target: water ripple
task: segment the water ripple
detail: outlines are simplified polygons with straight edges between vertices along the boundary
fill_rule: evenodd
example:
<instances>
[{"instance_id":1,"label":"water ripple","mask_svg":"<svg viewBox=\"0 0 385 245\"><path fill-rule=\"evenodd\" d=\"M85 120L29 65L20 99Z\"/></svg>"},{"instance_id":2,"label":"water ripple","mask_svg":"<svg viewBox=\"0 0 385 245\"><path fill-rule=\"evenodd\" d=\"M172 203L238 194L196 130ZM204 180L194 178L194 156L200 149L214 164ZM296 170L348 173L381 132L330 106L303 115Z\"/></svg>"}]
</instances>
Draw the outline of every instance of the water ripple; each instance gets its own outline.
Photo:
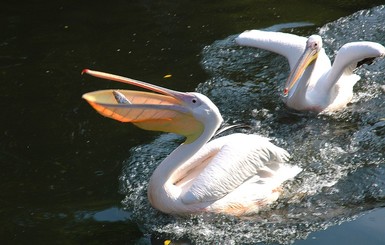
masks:
<instances>
[{"instance_id":1,"label":"water ripple","mask_svg":"<svg viewBox=\"0 0 385 245\"><path fill-rule=\"evenodd\" d=\"M181 142L181 137L164 133L151 143L134 148L121 177L122 191L127 195L123 203L132 213L132 219L139 224L145 232L165 234L172 237L187 237L191 240L210 243L215 242L230 244L268 242L287 243L306 238L310 232L324 229L330 226L354 219L364 211L385 205L385 120L385 95L383 89L385 76L383 72L385 65L384 59L376 61L373 65L365 65L356 72L362 77L355 87L354 101L347 108L340 112L327 115L299 114L286 109L279 97L289 69L286 59L265 51L236 46L234 42L234 35L205 47L202 52L202 67L211 75L210 79L198 86L197 91L207 95L217 104L228 124L239 123L250 125L251 129L242 130L270 137L274 143L288 150L292 155L291 161L305 169L296 180L286 184L284 194L270 210L262 212L257 216L242 220L224 216L194 216L188 219L164 215L151 208L147 200L146 190L149 177L159 162ZM333 57L338 49L347 41L366 40L385 43L385 6L368 9L325 25L318 31L324 40L327 53Z\"/></svg>"}]
</instances>

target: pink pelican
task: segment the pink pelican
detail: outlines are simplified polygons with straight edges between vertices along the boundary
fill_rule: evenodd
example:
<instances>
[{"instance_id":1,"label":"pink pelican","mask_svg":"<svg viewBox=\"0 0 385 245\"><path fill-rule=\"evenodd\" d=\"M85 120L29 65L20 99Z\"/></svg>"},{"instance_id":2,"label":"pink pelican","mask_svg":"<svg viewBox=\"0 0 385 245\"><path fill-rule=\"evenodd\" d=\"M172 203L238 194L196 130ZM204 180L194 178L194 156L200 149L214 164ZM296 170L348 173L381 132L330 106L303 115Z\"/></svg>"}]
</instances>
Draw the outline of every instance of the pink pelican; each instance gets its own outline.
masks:
<instances>
[{"instance_id":1,"label":"pink pelican","mask_svg":"<svg viewBox=\"0 0 385 245\"><path fill-rule=\"evenodd\" d=\"M378 43L365 41L353 42L343 45L338 51L332 65L322 46L322 38L318 35L313 35L308 38L286 33L274 32L255 30L242 32L236 39L236 43L240 45L254 47L271 51L284 56L288 59L291 72L287 81L283 92L286 105L291 108L301 111L330 112L344 108L351 100L353 96L353 87L360 77L353 73L356 68L364 63L367 63L378 57L384 57L385 53L385 47Z\"/></svg>"},{"instance_id":2,"label":"pink pelican","mask_svg":"<svg viewBox=\"0 0 385 245\"><path fill-rule=\"evenodd\" d=\"M94 109L104 116L123 122L130 122L142 129L174 133L185 136L185 141L164 159L155 170L150 179L148 189L148 199L153 207L165 213L181 215L207 212L218 213L240 216L252 214L274 202L279 196L282 191L282 183L296 176L301 170L299 166L291 165L286 162L289 156L288 152L274 145L266 138L251 134L243 134L237 133L211 140L220 126L223 120L218 109L209 98L199 93L186 93L175 91L132 79L106 73L86 69L82 72L97 77L117 81L136 86L152 91L148 92L128 90L104 90L87 93L82 96Z\"/></svg>"}]
</instances>

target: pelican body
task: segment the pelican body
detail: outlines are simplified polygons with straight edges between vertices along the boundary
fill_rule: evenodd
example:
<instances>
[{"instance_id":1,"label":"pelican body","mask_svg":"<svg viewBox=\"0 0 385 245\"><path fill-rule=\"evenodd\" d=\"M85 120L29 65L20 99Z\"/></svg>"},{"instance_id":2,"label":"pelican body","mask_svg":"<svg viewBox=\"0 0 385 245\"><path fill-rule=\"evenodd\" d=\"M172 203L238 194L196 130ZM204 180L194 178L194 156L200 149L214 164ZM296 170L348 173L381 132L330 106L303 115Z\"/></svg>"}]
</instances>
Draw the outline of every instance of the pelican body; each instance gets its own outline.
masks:
<instances>
[{"instance_id":1,"label":"pelican body","mask_svg":"<svg viewBox=\"0 0 385 245\"><path fill-rule=\"evenodd\" d=\"M322 46L322 38L318 35L313 35L308 38L286 33L274 32L255 30L242 32L236 39L236 43L240 45L254 47L271 51L284 56L288 59L291 72L285 86L283 93L285 102L288 107L301 111L328 112L335 111L344 108L351 100L353 96L353 87L360 78L359 76L353 73L356 68L364 63L367 63L378 57L384 57L385 53L385 47L378 43L365 41L353 42L343 45L339 50L332 65Z\"/></svg>"},{"instance_id":2,"label":"pelican body","mask_svg":"<svg viewBox=\"0 0 385 245\"><path fill-rule=\"evenodd\" d=\"M148 92L128 90L104 90L87 93L82 96L95 110L104 116L123 122L130 122L143 129L175 133L186 137L185 141L164 159L155 170L150 179L148 189L148 199L153 207L165 213L182 215L207 212L227 214L237 216L247 215L258 212L262 208L275 201L282 191L281 186L283 182L294 177L301 171L300 167L286 163L289 156L288 152L274 145L266 138L251 134L233 134L211 140L220 126L223 120L218 109L209 98L199 93L183 93L136 80L101 72L86 69L82 72L97 77L117 81L147 89L153 92Z\"/></svg>"}]
</instances>

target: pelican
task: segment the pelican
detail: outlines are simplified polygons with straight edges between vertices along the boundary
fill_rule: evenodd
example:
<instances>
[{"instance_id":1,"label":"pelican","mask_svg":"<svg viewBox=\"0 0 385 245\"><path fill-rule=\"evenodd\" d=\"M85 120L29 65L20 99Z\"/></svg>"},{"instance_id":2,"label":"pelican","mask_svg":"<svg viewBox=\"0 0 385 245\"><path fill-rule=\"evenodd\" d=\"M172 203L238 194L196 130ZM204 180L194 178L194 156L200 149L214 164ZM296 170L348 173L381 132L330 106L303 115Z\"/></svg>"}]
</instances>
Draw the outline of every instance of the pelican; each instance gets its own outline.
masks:
<instances>
[{"instance_id":1,"label":"pelican","mask_svg":"<svg viewBox=\"0 0 385 245\"><path fill-rule=\"evenodd\" d=\"M289 157L288 151L274 145L266 138L251 134L243 134L237 133L210 140L215 134L223 120L218 109L209 98L199 93L193 92L184 93L128 78L101 72L86 69L82 72L97 77L125 83L146 89L153 92L125 90L102 90L84 94L83 98L98 112L104 116L123 122L130 122L142 129L175 133L185 137L185 141L164 159L154 171L149 181L148 190L148 200L154 208L168 214L183 215L202 213L218 213L236 216L242 216L256 213L262 208L266 208L277 199L282 191L282 183L287 180L293 178L301 171L300 167L286 163Z\"/></svg>"},{"instance_id":2,"label":"pelican","mask_svg":"<svg viewBox=\"0 0 385 245\"><path fill-rule=\"evenodd\" d=\"M371 63L376 57L384 57L385 53L385 47L378 43L365 41L353 42L343 45L337 52L333 65L322 47L322 38L318 35L313 35L308 38L286 33L255 30L242 32L236 39L236 43L240 45L254 47L271 51L284 56L288 59L291 72L286 82L283 93L285 102L288 107L301 111L330 112L342 109L351 101L353 94L353 87L360 77L353 73L356 68L365 63Z\"/></svg>"}]
</instances>

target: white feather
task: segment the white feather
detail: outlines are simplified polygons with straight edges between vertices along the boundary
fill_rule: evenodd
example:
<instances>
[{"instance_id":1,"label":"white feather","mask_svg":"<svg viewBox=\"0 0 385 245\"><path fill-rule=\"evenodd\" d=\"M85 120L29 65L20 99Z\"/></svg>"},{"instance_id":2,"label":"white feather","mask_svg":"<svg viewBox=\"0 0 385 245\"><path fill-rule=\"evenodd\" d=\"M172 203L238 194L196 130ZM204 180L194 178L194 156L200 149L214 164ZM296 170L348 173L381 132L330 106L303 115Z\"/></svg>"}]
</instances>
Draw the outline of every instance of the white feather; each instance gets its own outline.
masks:
<instances>
[{"instance_id":1,"label":"white feather","mask_svg":"<svg viewBox=\"0 0 385 245\"><path fill-rule=\"evenodd\" d=\"M274 145L266 138L255 135L233 134L212 141L205 145L190 161L200 161L204 158L210 157L210 161L207 165L194 180L182 196L182 201L186 204L190 204L198 202L206 202L219 199L243 185L247 181L252 179L256 182L261 179L275 178L276 173L280 169L280 165L288 159L289 155L285 150Z\"/></svg>"}]
</instances>

